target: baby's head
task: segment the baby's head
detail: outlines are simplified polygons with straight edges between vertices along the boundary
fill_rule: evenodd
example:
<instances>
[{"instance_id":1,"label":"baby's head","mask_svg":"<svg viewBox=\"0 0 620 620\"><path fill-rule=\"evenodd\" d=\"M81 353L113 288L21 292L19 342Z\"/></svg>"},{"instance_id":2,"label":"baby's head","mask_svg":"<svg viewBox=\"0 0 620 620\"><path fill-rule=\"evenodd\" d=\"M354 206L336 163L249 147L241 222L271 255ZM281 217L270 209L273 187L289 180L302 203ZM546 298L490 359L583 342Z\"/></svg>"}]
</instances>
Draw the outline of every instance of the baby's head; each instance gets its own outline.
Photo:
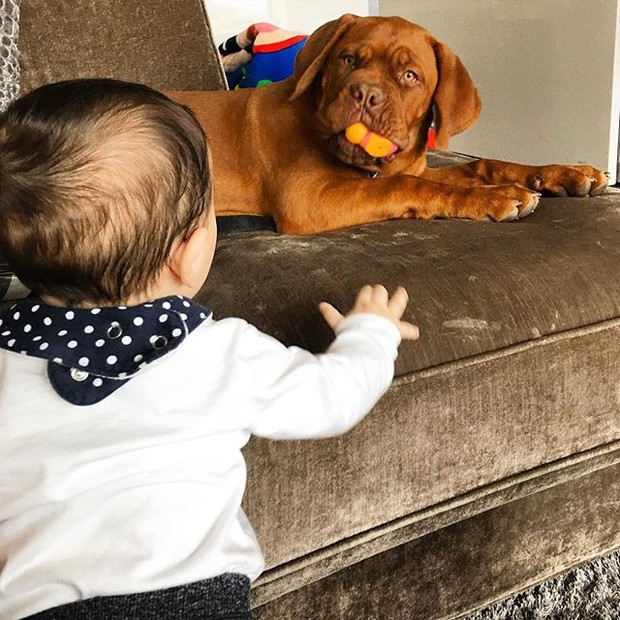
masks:
<instances>
[{"instance_id":1,"label":"baby's head","mask_svg":"<svg viewBox=\"0 0 620 620\"><path fill-rule=\"evenodd\" d=\"M213 248L199 247L205 244L215 245L215 223L211 207L212 189L208 150L204 133L189 110L146 86L112 80L79 80L42 86L14 102L0 118L0 250L24 284L46 299L65 305L115 305L140 300L158 292L192 294L208 274Z\"/></svg>"}]
</instances>

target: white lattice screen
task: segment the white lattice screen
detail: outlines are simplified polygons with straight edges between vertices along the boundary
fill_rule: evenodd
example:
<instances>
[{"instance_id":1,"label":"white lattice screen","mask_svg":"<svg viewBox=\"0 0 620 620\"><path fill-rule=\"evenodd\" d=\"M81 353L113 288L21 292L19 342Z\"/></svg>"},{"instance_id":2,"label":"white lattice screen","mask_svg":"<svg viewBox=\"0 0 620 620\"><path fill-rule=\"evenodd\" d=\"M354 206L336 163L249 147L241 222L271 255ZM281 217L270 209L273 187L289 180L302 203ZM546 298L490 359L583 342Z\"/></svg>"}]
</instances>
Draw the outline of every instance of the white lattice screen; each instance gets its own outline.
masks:
<instances>
[{"instance_id":1,"label":"white lattice screen","mask_svg":"<svg viewBox=\"0 0 620 620\"><path fill-rule=\"evenodd\" d=\"M4 110L12 100L19 95L19 60L17 47L19 26L19 0L0 0L0 111Z\"/></svg>"}]
</instances>

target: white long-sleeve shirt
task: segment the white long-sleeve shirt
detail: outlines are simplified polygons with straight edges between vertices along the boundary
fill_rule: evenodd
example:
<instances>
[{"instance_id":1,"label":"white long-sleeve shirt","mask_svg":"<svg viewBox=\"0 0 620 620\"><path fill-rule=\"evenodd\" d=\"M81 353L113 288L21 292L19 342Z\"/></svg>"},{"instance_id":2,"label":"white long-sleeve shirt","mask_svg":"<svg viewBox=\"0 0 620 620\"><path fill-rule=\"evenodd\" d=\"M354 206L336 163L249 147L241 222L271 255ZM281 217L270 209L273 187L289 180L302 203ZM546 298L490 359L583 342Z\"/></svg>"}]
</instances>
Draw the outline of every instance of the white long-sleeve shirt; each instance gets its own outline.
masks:
<instances>
[{"instance_id":1,"label":"white long-sleeve shirt","mask_svg":"<svg viewBox=\"0 0 620 620\"><path fill-rule=\"evenodd\" d=\"M245 463L241 451L251 434L277 439L319 438L342 434L363 418L390 385L400 337L397 328L387 320L371 314L356 314L343 319L327 352L317 356L299 348L285 346L240 319L207 320L191 332L177 348L141 369L131 380L96 404L80 407L63 400L49 384L46 360L0 349L0 619L16 620L48 608L95 596L150 591L202 580L227 572L243 573L254 580L264 568L264 560L252 528L240 507L246 481Z\"/></svg>"}]
</instances>

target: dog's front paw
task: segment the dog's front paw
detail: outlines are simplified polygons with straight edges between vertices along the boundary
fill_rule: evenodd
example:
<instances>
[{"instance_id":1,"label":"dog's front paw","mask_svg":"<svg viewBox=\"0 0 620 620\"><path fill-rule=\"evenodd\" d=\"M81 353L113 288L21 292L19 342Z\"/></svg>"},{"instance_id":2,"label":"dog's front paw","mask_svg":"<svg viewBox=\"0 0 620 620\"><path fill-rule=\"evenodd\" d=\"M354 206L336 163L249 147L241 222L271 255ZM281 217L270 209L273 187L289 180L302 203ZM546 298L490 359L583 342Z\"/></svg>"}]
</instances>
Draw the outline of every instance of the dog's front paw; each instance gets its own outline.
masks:
<instances>
[{"instance_id":1,"label":"dog's front paw","mask_svg":"<svg viewBox=\"0 0 620 620\"><path fill-rule=\"evenodd\" d=\"M608 185L607 175L594 167L583 165L568 166L560 165L549 165L536 168L536 171L527 178L527 186L547 196L572 196L581 197L598 195L605 191Z\"/></svg>"},{"instance_id":2,"label":"dog's front paw","mask_svg":"<svg viewBox=\"0 0 620 620\"><path fill-rule=\"evenodd\" d=\"M538 206L540 195L525 188L517 185L501 185L476 188L472 190L469 197L471 202L469 212L462 215L471 219L490 220L497 222L507 222L523 218L531 214Z\"/></svg>"}]
</instances>

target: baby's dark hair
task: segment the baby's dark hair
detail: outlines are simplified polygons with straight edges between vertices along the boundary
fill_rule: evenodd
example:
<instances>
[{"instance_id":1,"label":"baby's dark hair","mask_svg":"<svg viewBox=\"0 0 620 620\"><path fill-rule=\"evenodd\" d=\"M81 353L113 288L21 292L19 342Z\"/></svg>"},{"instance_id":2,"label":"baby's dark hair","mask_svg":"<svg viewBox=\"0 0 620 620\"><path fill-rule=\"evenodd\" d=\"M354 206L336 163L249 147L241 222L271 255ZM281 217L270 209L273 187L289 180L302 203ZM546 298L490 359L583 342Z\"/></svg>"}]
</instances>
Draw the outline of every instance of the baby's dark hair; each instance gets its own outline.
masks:
<instances>
[{"instance_id":1,"label":"baby's dark hair","mask_svg":"<svg viewBox=\"0 0 620 620\"><path fill-rule=\"evenodd\" d=\"M176 241L182 240L201 222L211 205L212 188L206 137L192 113L163 94L143 85L107 79L93 79L60 82L40 87L12 103L0 117L0 250L22 282L36 293L54 297L70 305L115 304L146 291L166 263Z\"/></svg>"}]
</instances>

